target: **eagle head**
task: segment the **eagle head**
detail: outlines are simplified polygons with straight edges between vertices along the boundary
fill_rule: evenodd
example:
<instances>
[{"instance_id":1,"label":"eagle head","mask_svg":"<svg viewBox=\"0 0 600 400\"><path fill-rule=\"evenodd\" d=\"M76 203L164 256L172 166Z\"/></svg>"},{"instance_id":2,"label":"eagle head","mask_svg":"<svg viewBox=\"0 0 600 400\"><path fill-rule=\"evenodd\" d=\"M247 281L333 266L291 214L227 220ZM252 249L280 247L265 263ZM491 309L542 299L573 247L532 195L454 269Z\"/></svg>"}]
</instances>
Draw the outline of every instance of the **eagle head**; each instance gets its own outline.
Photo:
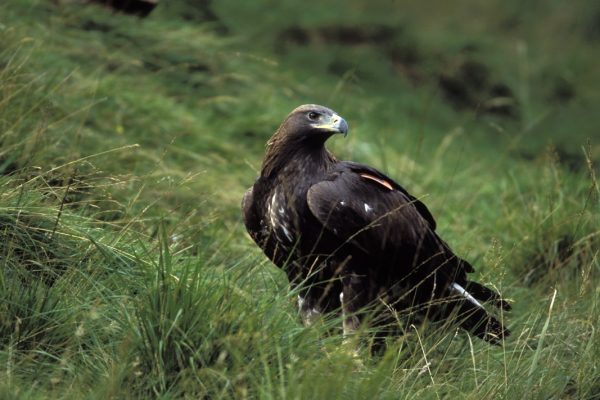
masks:
<instances>
[{"instance_id":1,"label":"eagle head","mask_svg":"<svg viewBox=\"0 0 600 400\"><path fill-rule=\"evenodd\" d=\"M305 171L308 166L322 166L329 162L333 162L335 158L324 148L325 141L334 134L339 133L346 136L348 131L348 125L346 121L331 109L319 105L310 104L297 107L283 121L279 128L267 143L267 149L261 171L261 177L270 176L280 170L285 166L296 161L299 169Z\"/></svg>"},{"instance_id":2,"label":"eagle head","mask_svg":"<svg viewBox=\"0 0 600 400\"><path fill-rule=\"evenodd\" d=\"M273 140L277 135L280 139L284 137L290 140L296 140L312 142L323 144L331 135L338 133L342 134L346 136L348 132L348 125L346 121L334 111L326 107L313 104L301 105L295 109L287 116L274 136Z\"/></svg>"}]
</instances>

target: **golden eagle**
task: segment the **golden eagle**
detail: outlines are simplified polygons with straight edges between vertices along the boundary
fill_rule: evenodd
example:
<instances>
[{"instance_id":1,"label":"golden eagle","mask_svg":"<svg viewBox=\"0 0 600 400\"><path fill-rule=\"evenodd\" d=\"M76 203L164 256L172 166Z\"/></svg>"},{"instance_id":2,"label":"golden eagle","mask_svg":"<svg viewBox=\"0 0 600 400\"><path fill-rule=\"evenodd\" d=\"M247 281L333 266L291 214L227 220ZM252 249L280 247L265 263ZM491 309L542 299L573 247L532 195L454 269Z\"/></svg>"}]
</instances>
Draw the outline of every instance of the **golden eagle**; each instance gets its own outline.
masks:
<instances>
[{"instance_id":1,"label":"golden eagle","mask_svg":"<svg viewBox=\"0 0 600 400\"><path fill-rule=\"evenodd\" d=\"M252 239L277 266L284 269L293 287L298 289L298 304L302 320L308 324L320 313L342 311L343 331L346 336L357 329L369 310L377 310L377 305L383 305L385 309L407 312L439 321L455 316L460 326L486 341L497 344L510 333L495 316L487 311L482 303L488 302L507 311L511 306L496 292L480 284L467 279L467 273L473 272L472 266L457 256L437 234L435 220L425 205L392 179L375 169L355 162L339 161L325 148L325 141L334 134L348 134L347 122L331 109L317 105L303 105L292 111L269 141L259 177L243 197L242 206L245 225Z\"/></svg>"}]
</instances>

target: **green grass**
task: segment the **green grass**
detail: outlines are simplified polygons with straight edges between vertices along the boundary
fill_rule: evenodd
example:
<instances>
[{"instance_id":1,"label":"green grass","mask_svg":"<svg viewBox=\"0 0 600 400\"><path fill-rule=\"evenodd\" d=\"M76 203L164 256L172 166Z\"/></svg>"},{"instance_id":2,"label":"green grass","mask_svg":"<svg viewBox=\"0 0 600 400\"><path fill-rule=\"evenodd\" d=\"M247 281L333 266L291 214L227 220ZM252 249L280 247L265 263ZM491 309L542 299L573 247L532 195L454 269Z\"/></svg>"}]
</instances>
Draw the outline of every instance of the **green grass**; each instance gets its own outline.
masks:
<instances>
[{"instance_id":1,"label":"green grass","mask_svg":"<svg viewBox=\"0 0 600 400\"><path fill-rule=\"evenodd\" d=\"M334 1L326 6L293 2L213 2L220 23L204 23L195 1L164 2L144 21L80 1L10 0L0 11L0 398L356 398L540 398L600 399L600 336L600 275L599 102L600 98L598 6L591 2L532 2L442 3ZM407 326L403 336L389 339L386 353L373 357L365 346L343 342L335 317L305 328L300 322L284 274L268 262L244 232L238 203L257 175L266 141L290 109L307 102L329 105L350 121L350 136L328 144L339 157L368 163L389 173L426 202L438 220L440 233L458 253L476 264L477 280L494 285L514 302L514 310L504 317L513 334L501 347L492 347L448 325ZM441 81L457 84L463 96L451 98ZM493 92L499 85L513 94Z\"/></svg>"}]
</instances>

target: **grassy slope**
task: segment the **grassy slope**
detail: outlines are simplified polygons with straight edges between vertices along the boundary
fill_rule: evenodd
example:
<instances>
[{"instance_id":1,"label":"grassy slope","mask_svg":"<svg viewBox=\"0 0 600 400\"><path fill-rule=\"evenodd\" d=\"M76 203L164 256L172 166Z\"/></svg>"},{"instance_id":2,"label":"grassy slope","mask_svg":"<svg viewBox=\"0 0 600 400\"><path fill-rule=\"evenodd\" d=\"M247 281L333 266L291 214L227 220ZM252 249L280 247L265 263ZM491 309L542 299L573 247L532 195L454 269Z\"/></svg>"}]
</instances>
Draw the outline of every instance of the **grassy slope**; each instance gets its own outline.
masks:
<instances>
[{"instance_id":1,"label":"grassy slope","mask_svg":"<svg viewBox=\"0 0 600 400\"><path fill-rule=\"evenodd\" d=\"M285 398L428 398L452 397L477 398L598 398L599 321L598 188L590 162L598 166L600 117L594 107L599 101L597 8L583 1L567 10L558 3L490 2L475 8L465 2L422 6L384 2L340 2L323 8L299 6L294 2L220 2L214 9L231 31L226 37L213 34L210 26L181 18L191 12L186 2L163 4L145 21L72 2L11 1L0 10L0 264L0 392L2 397L131 398L187 396ZM382 359L357 361L338 335L325 334L337 320L306 329L299 324L282 274L269 264L244 234L237 207L244 189L254 180L265 142L287 111L306 101L330 105L350 120L351 136L330 143L337 155L381 167L425 199L439 222L441 233L457 251L477 263L479 279L497 284L516 304L508 322L514 333L503 348L491 348L451 329L419 328L393 342ZM450 105L438 83L442 76L456 76L467 61L485 66L486 79L510 86L515 117L503 117L467 107L458 110ZM399 27L393 34L367 42L330 33L341 26L369 29L378 24ZM280 34L293 26L306 34L304 45Z\"/></svg>"}]
</instances>

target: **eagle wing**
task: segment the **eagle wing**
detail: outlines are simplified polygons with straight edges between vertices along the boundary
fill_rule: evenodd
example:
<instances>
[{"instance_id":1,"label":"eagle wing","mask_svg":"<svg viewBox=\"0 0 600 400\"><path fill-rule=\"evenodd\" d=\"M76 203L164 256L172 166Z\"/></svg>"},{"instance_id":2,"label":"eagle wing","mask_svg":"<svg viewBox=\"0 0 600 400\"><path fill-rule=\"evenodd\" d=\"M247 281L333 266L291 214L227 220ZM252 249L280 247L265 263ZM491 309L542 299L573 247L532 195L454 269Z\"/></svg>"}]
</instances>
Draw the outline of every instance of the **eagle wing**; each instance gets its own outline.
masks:
<instances>
[{"instance_id":1,"label":"eagle wing","mask_svg":"<svg viewBox=\"0 0 600 400\"><path fill-rule=\"evenodd\" d=\"M355 163L333 173L329 180L322 181L314 185L308 190L307 199L310 210L323 226L342 240L351 241L369 253L376 250L383 250L402 245L417 245L425 236L433 234L434 220L425 205L410 195L395 182L370 168L361 168Z\"/></svg>"},{"instance_id":2,"label":"eagle wing","mask_svg":"<svg viewBox=\"0 0 600 400\"><path fill-rule=\"evenodd\" d=\"M462 283L466 283L466 273L474 271L470 264L456 256L449 247L435 232L435 221L426 206L391 179L371 168L352 163L341 163L340 167L327 179L310 187L307 194L307 200L310 211L323 226L340 240L340 244L351 243L366 253L375 256L395 257L410 262L424 262L453 280L457 280Z\"/></svg>"},{"instance_id":3,"label":"eagle wing","mask_svg":"<svg viewBox=\"0 0 600 400\"><path fill-rule=\"evenodd\" d=\"M276 239L264 225L263 220L256 210L256 202L254 198L254 187L251 187L246 191L242 200L242 208L244 223L247 231L253 240L263 251L272 262L281 267L285 262L286 254L280 247Z\"/></svg>"},{"instance_id":4,"label":"eagle wing","mask_svg":"<svg viewBox=\"0 0 600 400\"><path fill-rule=\"evenodd\" d=\"M260 234L261 230L260 217L256 213L254 208L253 191L253 187L250 187L245 193L242 200L242 212L245 226L248 232L254 241L260 246L261 246L262 239Z\"/></svg>"},{"instance_id":5,"label":"eagle wing","mask_svg":"<svg viewBox=\"0 0 600 400\"><path fill-rule=\"evenodd\" d=\"M431 230L435 231L437 225L433 216L425 204L413 196L404 188L392 179L379 171L368 166L353 162L347 161L341 163L346 168L353 172L358 174L365 178L369 178L371 182L376 182L389 189L397 191L404 195L416 209L422 218L424 218L428 223Z\"/></svg>"}]
</instances>

